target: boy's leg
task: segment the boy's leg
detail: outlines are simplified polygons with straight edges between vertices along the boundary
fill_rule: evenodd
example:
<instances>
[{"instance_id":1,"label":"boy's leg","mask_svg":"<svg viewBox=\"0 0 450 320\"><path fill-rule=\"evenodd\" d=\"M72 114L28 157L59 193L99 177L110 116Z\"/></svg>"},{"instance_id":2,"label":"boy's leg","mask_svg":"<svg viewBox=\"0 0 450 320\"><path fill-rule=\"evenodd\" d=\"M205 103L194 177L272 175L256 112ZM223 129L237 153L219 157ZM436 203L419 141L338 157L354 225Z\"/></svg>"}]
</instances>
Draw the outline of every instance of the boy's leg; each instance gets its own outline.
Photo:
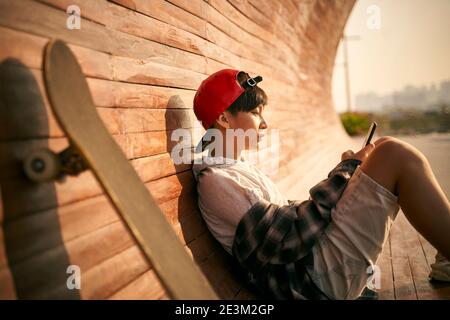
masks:
<instances>
[{"instance_id":1,"label":"boy's leg","mask_svg":"<svg viewBox=\"0 0 450 320\"><path fill-rule=\"evenodd\" d=\"M324 234L313 248L312 253L314 264L308 270L309 275L317 286L329 297L333 299L355 299L359 297L364 287L373 285L376 290L381 270L375 265L388 237L390 227L400 208L397 196L364 173L359 165L348 183L340 199L331 212L332 219ZM376 273L370 278L371 271ZM375 283L368 282L374 279Z\"/></svg>"},{"instance_id":2,"label":"boy's leg","mask_svg":"<svg viewBox=\"0 0 450 320\"><path fill-rule=\"evenodd\" d=\"M422 153L412 146L398 139L392 138L383 138L375 143L376 147L369 156L361 165L361 170L374 180L397 196L400 205L405 215L414 227L434 246L448 258L450 257L450 204L435 177L428 161Z\"/></svg>"},{"instance_id":3,"label":"boy's leg","mask_svg":"<svg viewBox=\"0 0 450 320\"><path fill-rule=\"evenodd\" d=\"M450 236L446 234L450 228L450 212L448 202L434 177L424 156L413 147L397 139L390 138L375 142L376 147L365 161L356 169L336 207L332 209L332 221L320 241L313 248L314 266L308 269L309 274L318 287L331 298L340 299L354 299L358 297L369 279L367 267L374 266L381 252L388 235L391 224L401 206L410 221L439 250L444 251L450 244ZM428 219L432 222L422 222Z\"/></svg>"}]
</instances>

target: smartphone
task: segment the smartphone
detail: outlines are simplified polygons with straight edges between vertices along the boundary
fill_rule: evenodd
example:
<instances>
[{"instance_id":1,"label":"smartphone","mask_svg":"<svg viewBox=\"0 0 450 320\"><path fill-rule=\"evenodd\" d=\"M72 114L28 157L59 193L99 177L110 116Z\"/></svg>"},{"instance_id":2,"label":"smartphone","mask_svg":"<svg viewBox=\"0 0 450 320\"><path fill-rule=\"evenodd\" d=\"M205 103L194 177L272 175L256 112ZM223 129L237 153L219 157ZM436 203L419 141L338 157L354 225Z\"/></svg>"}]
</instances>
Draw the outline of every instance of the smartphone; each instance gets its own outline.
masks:
<instances>
[{"instance_id":1,"label":"smartphone","mask_svg":"<svg viewBox=\"0 0 450 320\"><path fill-rule=\"evenodd\" d=\"M377 123L373 121L368 131L368 133L362 146L362 148L363 148L372 142L371 141L371 140L374 134L377 127Z\"/></svg>"}]
</instances>

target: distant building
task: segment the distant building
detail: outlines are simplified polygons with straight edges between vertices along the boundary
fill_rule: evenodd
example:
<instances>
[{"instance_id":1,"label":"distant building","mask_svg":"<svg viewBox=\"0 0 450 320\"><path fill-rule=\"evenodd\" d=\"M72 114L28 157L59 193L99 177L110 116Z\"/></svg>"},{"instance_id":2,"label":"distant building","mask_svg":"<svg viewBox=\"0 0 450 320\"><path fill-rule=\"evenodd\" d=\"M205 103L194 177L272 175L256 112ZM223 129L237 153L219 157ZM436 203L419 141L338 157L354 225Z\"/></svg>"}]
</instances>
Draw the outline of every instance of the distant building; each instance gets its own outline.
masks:
<instances>
[{"instance_id":1,"label":"distant building","mask_svg":"<svg viewBox=\"0 0 450 320\"><path fill-rule=\"evenodd\" d=\"M439 110L444 105L450 105L450 80L445 80L440 83L438 88L435 84L428 86L417 87L409 85L405 87L400 91L396 91L390 94L385 95L381 95L371 92L359 94L355 96L355 110L360 111L368 111L376 113L384 112L383 113L389 112L392 109L403 108L421 110Z\"/></svg>"}]
</instances>

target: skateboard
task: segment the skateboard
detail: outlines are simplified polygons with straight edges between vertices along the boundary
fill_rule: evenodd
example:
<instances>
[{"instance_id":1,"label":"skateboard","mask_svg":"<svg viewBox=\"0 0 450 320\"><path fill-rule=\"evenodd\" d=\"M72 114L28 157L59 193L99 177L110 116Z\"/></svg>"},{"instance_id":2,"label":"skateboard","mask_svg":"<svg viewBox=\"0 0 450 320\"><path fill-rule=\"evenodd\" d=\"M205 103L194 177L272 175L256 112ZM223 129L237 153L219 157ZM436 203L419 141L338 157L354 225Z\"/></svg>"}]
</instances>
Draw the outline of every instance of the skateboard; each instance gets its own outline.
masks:
<instances>
[{"instance_id":1,"label":"skateboard","mask_svg":"<svg viewBox=\"0 0 450 320\"><path fill-rule=\"evenodd\" d=\"M49 150L39 150L30 153L23 163L25 174L33 181L40 182L60 179L68 175L77 175L85 170L90 169L96 177L107 195L126 224L172 299L217 299L216 294L199 268L188 254L161 210L118 145L108 131L96 110L87 82L75 57L68 46L62 40L53 40L46 46L44 60L44 76L45 86L52 110L59 124L69 139L69 147L57 154Z\"/></svg>"}]
</instances>

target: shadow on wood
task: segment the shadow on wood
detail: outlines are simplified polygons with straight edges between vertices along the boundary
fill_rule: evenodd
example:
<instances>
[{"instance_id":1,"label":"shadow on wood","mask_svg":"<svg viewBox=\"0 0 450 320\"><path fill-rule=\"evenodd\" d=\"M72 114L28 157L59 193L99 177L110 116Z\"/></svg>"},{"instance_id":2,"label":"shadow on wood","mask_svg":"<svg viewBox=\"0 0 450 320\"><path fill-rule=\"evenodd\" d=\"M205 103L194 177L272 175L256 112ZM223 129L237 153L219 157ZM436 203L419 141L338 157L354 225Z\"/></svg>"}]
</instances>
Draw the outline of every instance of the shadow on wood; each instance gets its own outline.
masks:
<instances>
[{"instance_id":1,"label":"shadow on wood","mask_svg":"<svg viewBox=\"0 0 450 320\"><path fill-rule=\"evenodd\" d=\"M18 299L76 299L80 297L77 289L69 290L66 283L69 276L66 271L70 263L61 234L61 230L57 213L57 203L54 182L38 184L29 181L22 172L21 162L30 151L41 148L48 148L47 136L48 130L47 115L37 82L29 69L19 61L12 59L6 59L0 63L0 155L0 181L3 203L3 228L6 257L16 294ZM7 264L0 264L1 269L7 268Z\"/></svg>"}]
</instances>

